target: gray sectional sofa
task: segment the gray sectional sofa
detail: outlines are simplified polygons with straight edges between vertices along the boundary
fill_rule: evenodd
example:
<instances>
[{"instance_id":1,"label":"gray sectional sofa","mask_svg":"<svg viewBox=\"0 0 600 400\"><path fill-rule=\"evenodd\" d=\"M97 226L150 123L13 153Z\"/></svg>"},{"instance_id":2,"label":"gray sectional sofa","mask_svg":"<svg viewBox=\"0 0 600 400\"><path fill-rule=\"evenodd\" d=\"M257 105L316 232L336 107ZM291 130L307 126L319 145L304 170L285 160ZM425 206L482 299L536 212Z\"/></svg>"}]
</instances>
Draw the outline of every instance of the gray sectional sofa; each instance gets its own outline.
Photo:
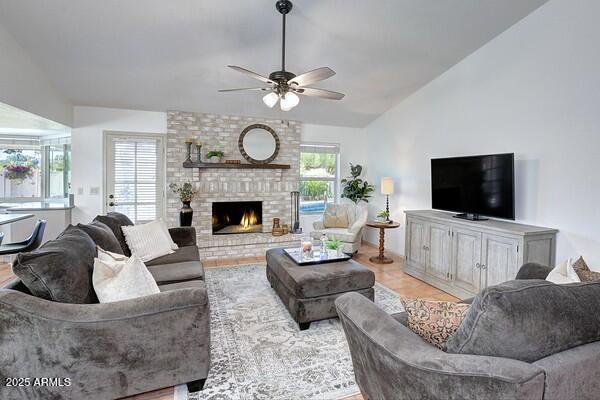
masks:
<instances>
[{"instance_id":1,"label":"gray sectional sofa","mask_svg":"<svg viewBox=\"0 0 600 400\"><path fill-rule=\"evenodd\" d=\"M13 266L14 271L26 281L17 278L0 290L0 376L3 380L0 390L0 399L114 399L187 382L190 391L200 390L208 374L210 363L210 315L203 268L199 258L194 228L173 228L168 231L179 248L175 253L147 262L148 268L158 283L161 293L119 302L99 304L90 290L91 274L94 252L90 253L90 245L100 242L116 251L117 243L124 254L130 253L123 240L107 235L106 227L120 231L120 225L131 223L120 215L97 216L96 222L87 226L71 226L55 240L28 254L19 255ZM22 386L6 386L5 378L23 378L14 381ZM43 387L34 378L52 378ZM59 277L56 286L49 283Z\"/></svg>"},{"instance_id":2,"label":"gray sectional sofa","mask_svg":"<svg viewBox=\"0 0 600 400\"><path fill-rule=\"evenodd\" d=\"M600 281L557 286L544 280L550 269L544 266L530 264L521 268L517 280L487 288L474 298L462 324L448 342L448 351L444 352L426 342L407 327L404 313L390 316L362 296L351 293L337 299L336 304L350 347L357 382L364 396L370 400L397 399L598 399L600 395L600 288Z\"/></svg>"}]
</instances>

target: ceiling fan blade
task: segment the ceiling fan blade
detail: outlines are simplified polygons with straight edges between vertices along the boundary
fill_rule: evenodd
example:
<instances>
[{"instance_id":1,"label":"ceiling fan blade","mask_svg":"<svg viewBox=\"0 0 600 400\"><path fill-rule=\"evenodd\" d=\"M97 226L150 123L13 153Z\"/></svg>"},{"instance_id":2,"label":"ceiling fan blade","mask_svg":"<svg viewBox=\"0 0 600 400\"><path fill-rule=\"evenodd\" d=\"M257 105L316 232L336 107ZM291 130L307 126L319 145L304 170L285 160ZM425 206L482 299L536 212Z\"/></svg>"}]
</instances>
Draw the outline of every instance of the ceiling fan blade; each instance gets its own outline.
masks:
<instances>
[{"instance_id":1,"label":"ceiling fan blade","mask_svg":"<svg viewBox=\"0 0 600 400\"><path fill-rule=\"evenodd\" d=\"M322 89L314 88L300 87L302 88L292 88L296 93L308 96L317 97L328 99L337 100L341 100L345 95L341 93L336 92Z\"/></svg>"},{"instance_id":2,"label":"ceiling fan blade","mask_svg":"<svg viewBox=\"0 0 600 400\"><path fill-rule=\"evenodd\" d=\"M271 88L234 88L232 89L221 89L217 90L220 92L224 92L243 91L269 91L273 89Z\"/></svg>"},{"instance_id":3,"label":"ceiling fan blade","mask_svg":"<svg viewBox=\"0 0 600 400\"><path fill-rule=\"evenodd\" d=\"M260 81L271 84L275 83L271 80L265 77L247 69L237 66L232 65L228 65L228 67L242 73Z\"/></svg>"},{"instance_id":4,"label":"ceiling fan blade","mask_svg":"<svg viewBox=\"0 0 600 400\"><path fill-rule=\"evenodd\" d=\"M288 81L289 85L305 86L309 85L315 82L323 80L335 75L334 71L328 67L322 67L307 72L297 76Z\"/></svg>"}]
</instances>

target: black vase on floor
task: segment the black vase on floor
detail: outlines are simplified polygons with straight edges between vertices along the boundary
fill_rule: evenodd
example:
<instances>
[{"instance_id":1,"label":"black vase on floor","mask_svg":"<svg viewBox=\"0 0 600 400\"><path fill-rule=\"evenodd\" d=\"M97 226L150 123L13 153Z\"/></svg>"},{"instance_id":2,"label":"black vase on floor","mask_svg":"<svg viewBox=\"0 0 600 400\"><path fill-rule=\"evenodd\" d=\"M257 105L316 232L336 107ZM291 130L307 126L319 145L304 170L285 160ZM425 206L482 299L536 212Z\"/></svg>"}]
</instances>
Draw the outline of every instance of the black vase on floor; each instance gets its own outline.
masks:
<instances>
[{"instance_id":1,"label":"black vase on floor","mask_svg":"<svg viewBox=\"0 0 600 400\"><path fill-rule=\"evenodd\" d=\"M180 211L180 226L184 227L185 226L191 226L192 224L193 210L190 205L190 201L182 201L183 205Z\"/></svg>"}]
</instances>

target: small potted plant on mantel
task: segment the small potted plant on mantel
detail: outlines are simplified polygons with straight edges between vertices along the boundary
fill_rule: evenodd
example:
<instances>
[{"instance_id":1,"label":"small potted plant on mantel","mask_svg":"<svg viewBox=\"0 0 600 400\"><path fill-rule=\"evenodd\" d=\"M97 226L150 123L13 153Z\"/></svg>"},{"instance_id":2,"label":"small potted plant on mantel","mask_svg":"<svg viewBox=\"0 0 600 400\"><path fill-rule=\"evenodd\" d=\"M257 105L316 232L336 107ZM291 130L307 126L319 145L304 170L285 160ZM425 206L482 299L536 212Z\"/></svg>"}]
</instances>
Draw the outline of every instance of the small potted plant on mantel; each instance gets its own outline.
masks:
<instances>
[{"instance_id":1,"label":"small potted plant on mantel","mask_svg":"<svg viewBox=\"0 0 600 400\"><path fill-rule=\"evenodd\" d=\"M180 186L176 183L172 183L168 186L173 192L178 195L182 203L182 207L180 211L180 226L191 226L192 223L193 211L190 204L194 197L197 192L193 187L193 186L190 182L186 182Z\"/></svg>"},{"instance_id":2,"label":"small potted plant on mantel","mask_svg":"<svg viewBox=\"0 0 600 400\"><path fill-rule=\"evenodd\" d=\"M224 156L224 152L219 150L213 150L208 152L206 156L210 163L221 163Z\"/></svg>"}]
</instances>

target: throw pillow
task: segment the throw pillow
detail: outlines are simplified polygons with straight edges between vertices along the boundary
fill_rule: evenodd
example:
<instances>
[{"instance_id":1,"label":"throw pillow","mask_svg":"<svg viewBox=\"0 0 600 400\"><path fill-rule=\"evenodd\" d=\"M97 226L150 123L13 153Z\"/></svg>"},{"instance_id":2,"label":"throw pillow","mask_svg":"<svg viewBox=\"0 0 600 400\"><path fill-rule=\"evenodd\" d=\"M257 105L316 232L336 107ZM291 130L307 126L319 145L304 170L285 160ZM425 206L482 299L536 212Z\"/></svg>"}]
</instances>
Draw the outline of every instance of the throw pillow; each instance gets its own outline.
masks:
<instances>
[{"instance_id":1,"label":"throw pillow","mask_svg":"<svg viewBox=\"0 0 600 400\"><path fill-rule=\"evenodd\" d=\"M348 219L348 215L347 211L345 207L337 206L328 206L325 211L323 217L323 226L326 228L347 228L349 224Z\"/></svg>"},{"instance_id":2,"label":"throw pillow","mask_svg":"<svg viewBox=\"0 0 600 400\"><path fill-rule=\"evenodd\" d=\"M94 218L94 221L98 221L104 224L109 227L117 239L121 247L123 254L127 256L131 256L131 252L127 244L123 233L121 227L125 225L133 225L133 223L129 224L124 223L125 219L115 215L120 213L108 213L111 215L99 215Z\"/></svg>"},{"instance_id":3,"label":"throw pillow","mask_svg":"<svg viewBox=\"0 0 600 400\"><path fill-rule=\"evenodd\" d=\"M122 228L125 239L128 246L131 251L132 255L135 255L145 262L165 255L174 253L173 248L174 244L164 224L161 220L157 220L144 224L132 226L123 226Z\"/></svg>"},{"instance_id":4,"label":"throw pillow","mask_svg":"<svg viewBox=\"0 0 600 400\"><path fill-rule=\"evenodd\" d=\"M77 227L85 232L90 236L97 246L108 251L115 253L124 254L120 244L112 230L105 224L99 221L94 221L89 224L78 224Z\"/></svg>"},{"instance_id":5,"label":"throw pillow","mask_svg":"<svg viewBox=\"0 0 600 400\"><path fill-rule=\"evenodd\" d=\"M118 220L121 225L129 226L134 224L130 219L129 217L124 214L117 212L108 212L107 215L108 216L117 220Z\"/></svg>"},{"instance_id":6,"label":"throw pillow","mask_svg":"<svg viewBox=\"0 0 600 400\"><path fill-rule=\"evenodd\" d=\"M408 328L420 336L426 341L445 351L446 347L446 343L453 333L457 330L463 319L470 305L451 302L437 301L432 301L417 299L400 299L406 311Z\"/></svg>"},{"instance_id":7,"label":"throw pillow","mask_svg":"<svg viewBox=\"0 0 600 400\"><path fill-rule=\"evenodd\" d=\"M596 317L600 308L600 282L575 283L568 285L559 285L543 280L512 280L499 285L488 287L476 296L459 328L447 342L447 351L452 353L481 355L510 358L530 363L553 354L584 344L600 340L600 318Z\"/></svg>"},{"instance_id":8,"label":"throw pillow","mask_svg":"<svg viewBox=\"0 0 600 400\"><path fill-rule=\"evenodd\" d=\"M137 256L127 257L123 255L106 251L98 247L98 257L94 259L93 282L93 286L100 303L105 303L130 299L157 293L161 292L160 291L155 281L145 265Z\"/></svg>"},{"instance_id":9,"label":"throw pillow","mask_svg":"<svg viewBox=\"0 0 600 400\"><path fill-rule=\"evenodd\" d=\"M558 265L551 271L546 278L546 280L557 284L564 284L582 282L579 278L572 265L572 259L569 258Z\"/></svg>"},{"instance_id":10,"label":"throw pillow","mask_svg":"<svg viewBox=\"0 0 600 400\"><path fill-rule=\"evenodd\" d=\"M583 257L579 257L575 263L573 263L573 268L581 281L583 282L596 281L600 280L600 272L591 271L587 264L584 260Z\"/></svg>"},{"instance_id":11,"label":"throw pillow","mask_svg":"<svg viewBox=\"0 0 600 400\"><path fill-rule=\"evenodd\" d=\"M92 284L93 265L96 254L96 245L86 232L70 224L55 240L50 240L39 248L30 252L18 254L13 265L13 271L34 296L58 302L85 304L98 302Z\"/></svg>"}]
</instances>

